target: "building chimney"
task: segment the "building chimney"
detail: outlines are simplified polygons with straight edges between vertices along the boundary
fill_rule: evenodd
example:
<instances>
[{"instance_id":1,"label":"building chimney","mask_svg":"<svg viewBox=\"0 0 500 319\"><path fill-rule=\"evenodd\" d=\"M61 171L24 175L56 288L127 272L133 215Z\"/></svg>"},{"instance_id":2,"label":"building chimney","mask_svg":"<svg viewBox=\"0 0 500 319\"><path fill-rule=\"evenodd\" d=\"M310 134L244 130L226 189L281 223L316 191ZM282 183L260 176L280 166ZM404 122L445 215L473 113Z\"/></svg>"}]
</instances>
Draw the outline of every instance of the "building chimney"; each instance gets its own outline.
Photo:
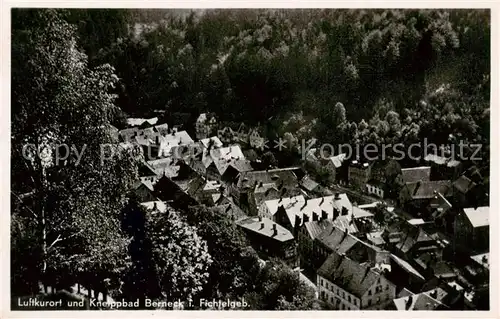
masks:
<instances>
[{"instance_id":1,"label":"building chimney","mask_svg":"<svg viewBox=\"0 0 500 319\"><path fill-rule=\"evenodd\" d=\"M303 219L304 223L309 221L309 216L308 215L304 213L303 215Z\"/></svg>"},{"instance_id":2,"label":"building chimney","mask_svg":"<svg viewBox=\"0 0 500 319\"><path fill-rule=\"evenodd\" d=\"M295 227L299 227L301 223L301 218L297 215L295 215Z\"/></svg>"},{"instance_id":3,"label":"building chimney","mask_svg":"<svg viewBox=\"0 0 500 319\"><path fill-rule=\"evenodd\" d=\"M418 181L416 184L416 186L414 190L413 195L414 196L416 195L421 185L421 181Z\"/></svg>"},{"instance_id":4,"label":"building chimney","mask_svg":"<svg viewBox=\"0 0 500 319\"><path fill-rule=\"evenodd\" d=\"M326 211L324 210L322 210L321 215L322 213L321 218L322 220L326 220L328 217L328 215Z\"/></svg>"},{"instance_id":5,"label":"building chimney","mask_svg":"<svg viewBox=\"0 0 500 319\"><path fill-rule=\"evenodd\" d=\"M258 217L259 222L262 222L262 217L260 214Z\"/></svg>"},{"instance_id":6,"label":"building chimney","mask_svg":"<svg viewBox=\"0 0 500 319\"><path fill-rule=\"evenodd\" d=\"M411 306L413 301L413 297L410 295L407 300L405 305L405 309L408 310L409 310Z\"/></svg>"},{"instance_id":7,"label":"building chimney","mask_svg":"<svg viewBox=\"0 0 500 319\"><path fill-rule=\"evenodd\" d=\"M308 201L306 197L304 203L304 204L300 209L300 210L304 209L307 205L307 201Z\"/></svg>"},{"instance_id":8,"label":"building chimney","mask_svg":"<svg viewBox=\"0 0 500 319\"><path fill-rule=\"evenodd\" d=\"M347 208L343 206L342 208L341 215L344 215L342 216L347 215L348 215L348 209Z\"/></svg>"},{"instance_id":9,"label":"building chimney","mask_svg":"<svg viewBox=\"0 0 500 319\"><path fill-rule=\"evenodd\" d=\"M264 228L265 226L264 222L262 222L261 225L260 230Z\"/></svg>"},{"instance_id":10,"label":"building chimney","mask_svg":"<svg viewBox=\"0 0 500 319\"><path fill-rule=\"evenodd\" d=\"M334 208L333 213L333 220L334 220L340 215L340 211L336 208Z\"/></svg>"},{"instance_id":11,"label":"building chimney","mask_svg":"<svg viewBox=\"0 0 500 319\"><path fill-rule=\"evenodd\" d=\"M271 191L272 188L268 188L265 193L264 195L267 197Z\"/></svg>"},{"instance_id":12,"label":"building chimney","mask_svg":"<svg viewBox=\"0 0 500 319\"><path fill-rule=\"evenodd\" d=\"M263 187L263 183L261 180L258 184L258 187Z\"/></svg>"},{"instance_id":13,"label":"building chimney","mask_svg":"<svg viewBox=\"0 0 500 319\"><path fill-rule=\"evenodd\" d=\"M277 230L277 226L275 222L273 225L273 229L272 227L273 231L273 237L277 235L278 231Z\"/></svg>"},{"instance_id":14,"label":"building chimney","mask_svg":"<svg viewBox=\"0 0 500 319\"><path fill-rule=\"evenodd\" d=\"M337 200L341 199L340 198L340 194L337 192L336 191L334 199Z\"/></svg>"},{"instance_id":15,"label":"building chimney","mask_svg":"<svg viewBox=\"0 0 500 319\"><path fill-rule=\"evenodd\" d=\"M153 205L153 210L156 211L157 209L157 205L156 200Z\"/></svg>"},{"instance_id":16,"label":"building chimney","mask_svg":"<svg viewBox=\"0 0 500 319\"><path fill-rule=\"evenodd\" d=\"M314 221L318 221L318 214L315 212L313 212L312 219Z\"/></svg>"}]
</instances>

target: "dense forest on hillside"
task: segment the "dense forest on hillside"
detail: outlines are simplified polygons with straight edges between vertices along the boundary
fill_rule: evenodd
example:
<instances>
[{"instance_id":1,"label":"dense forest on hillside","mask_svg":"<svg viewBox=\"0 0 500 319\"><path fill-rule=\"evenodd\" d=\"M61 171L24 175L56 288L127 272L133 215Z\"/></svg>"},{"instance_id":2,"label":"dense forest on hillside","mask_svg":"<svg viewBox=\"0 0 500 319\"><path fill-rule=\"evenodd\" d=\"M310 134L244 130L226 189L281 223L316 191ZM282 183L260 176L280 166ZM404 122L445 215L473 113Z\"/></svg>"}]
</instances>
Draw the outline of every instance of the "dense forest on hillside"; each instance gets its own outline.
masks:
<instances>
[{"instance_id":1,"label":"dense forest on hillside","mask_svg":"<svg viewBox=\"0 0 500 319\"><path fill-rule=\"evenodd\" d=\"M458 134L464 141L489 143L489 109L490 31L489 10L215 10L196 12L140 11L99 11L87 10L70 12L67 19L79 25L81 44L94 64L111 63L120 79L118 104L127 113L142 115L158 110L189 113L194 117L201 112L213 111L223 120L242 122L251 125L265 125L270 133L289 131L312 136L327 142L362 142L413 141L425 138L438 143L448 142L448 134Z\"/></svg>"},{"instance_id":2,"label":"dense forest on hillside","mask_svg":"<svg viewBox=\"0 0 500 319\"><path fill-rule=\"evenodd\" d=\"M490 48L490 19L488 10L206 10L190 12L186 10L89 10L66 10L66 20L78 26L81 46L89 57L91 65L110 64L115 67L120 82L117 88L119 107L129 114L140 116L151 115L156 109L170 113L189 113L193 120L200 112L213 111L223 121L244 122L248 125L260 125L270 135L292 131L300 138L315 137L321 141L333 143L353 142L360 143L415 142L426 138L431 142L446 143L451 133L465 142L489 144Z\"/></svg>"}]
</instances>

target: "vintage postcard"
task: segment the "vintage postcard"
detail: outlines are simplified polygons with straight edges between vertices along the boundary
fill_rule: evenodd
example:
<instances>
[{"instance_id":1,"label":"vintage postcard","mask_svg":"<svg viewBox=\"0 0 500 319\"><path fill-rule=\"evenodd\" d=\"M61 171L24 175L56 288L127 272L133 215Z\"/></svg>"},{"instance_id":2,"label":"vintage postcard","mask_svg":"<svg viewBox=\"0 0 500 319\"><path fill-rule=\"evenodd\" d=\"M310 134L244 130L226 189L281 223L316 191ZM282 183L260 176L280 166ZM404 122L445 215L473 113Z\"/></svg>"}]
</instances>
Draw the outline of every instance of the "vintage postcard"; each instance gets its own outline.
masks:
<instances>
[{"instance_id":1,"label":"vintage postcard","mask_svg":"<svg viewBox=\"0 0 500 319\"><path fill-rule=\"evenodd\" d=\"M350 316L349 311L372 311L363 315L416 315L414 311L470 312L470 316L486 315L498 308L497 241L498 224L493 212L492 151L490 137L492 96L498 88L498 80L492 72L494 30L498 36L497 11L491 8L262 8L111 8L12 6L7 14L10 57L8 67L10 115L9 131L4 134L10 145L10 178L5 235L6 261L6 318L65 312L65 316L90 315L89 310L108 310L119 316L135 310L182 315L192 311L273 311L254 316L280 316L279 311L315 311L315 316Z\"/></svg>"}]
</instances>

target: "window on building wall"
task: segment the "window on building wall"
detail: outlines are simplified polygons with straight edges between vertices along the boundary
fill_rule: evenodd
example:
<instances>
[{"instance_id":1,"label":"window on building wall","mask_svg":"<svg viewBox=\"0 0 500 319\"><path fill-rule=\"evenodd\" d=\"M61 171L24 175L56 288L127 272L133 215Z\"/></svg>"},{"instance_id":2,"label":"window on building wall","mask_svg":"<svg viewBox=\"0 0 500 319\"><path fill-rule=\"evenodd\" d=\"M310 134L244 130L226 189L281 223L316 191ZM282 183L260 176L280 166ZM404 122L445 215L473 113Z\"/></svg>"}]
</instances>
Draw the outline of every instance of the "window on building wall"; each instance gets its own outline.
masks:
<instances>
[{"instance_id":1,"label":"window on building wall","mask_svg":"<svg viewBox=\"0 0 500 319\"><path fill-rule=\"evenodd\" d=\"M348 299L349 300L347 301L352 302L351 300L351 296L349 294Z\"/></svg>"},{"instance_id":2,"label":"window on building wall","mask_svg":"<svg viewBox=\"0 0 500 319\"><path fill-rule=\"evenodd\" d=\"M368 299L368 306L371 306L372 302L372 300L370 299Z\"/></svg>"},{"instance_id":3,"label":"window on building wall","mask_svg":"<svg viewBox=\"0 0 500 319\"><path fill-rule=\"evenodd\" d=\"M372 295L372 291L370 289L368 292L368 296L371 296Z\"/></svg>"},{"instance_id":4,"label":"window on building wall","mask_svg":"<svg viewBox=\"0 0 500 319\"><path fill-rule=\"evenodd\" d=\"M342 298L345 299L345 292L342 292Z\"/></svg>"},{"instance_id":5,"label":"window on building wall","mask_svg":"<svg viewBox=\"0 0 500 319\"><path fill-rule=\"evenodd\" d=\"M342 304L342 310L345 310L345 304Z\"/></svg>"},{"instance_id":6,"label":"window on building wall","mask_svg":"<svg viewBox=\"0 0 500 319\"><path fill-rule=\"evenodd\" d=\"M357 305L357 300L356 299L352 300L354 301L354 305L358 306Z\"/></svg>"},{"instance_id":7,"label":"window on building wall","mask_svg":"<svg viewBox=\"0 0 500 319\"><path fill-rule=\"evenodd\" d=\"M324 301L325 297L325 292L323 291L321 291L321 299L323 299Z\"/></svg>"},{"instance_id":8,"label":"window on building wall","mask_svg":"<svg viewBox=\"0 0 500 319\"><path fill-rule=\"evenodd\" d=\"M321 281L320 285L323 286L324 286L324 283L322 278Z\"/></svg>"},{"instance_id":9,"label":"window on building wall","mask_svg":"<svg viewBox=\"0 0 500 319\"><path fill-rule=\"evenodd\" d=\"M337 295L341 296L340 295L340 292L338 288L336 290Z\"/></svg>"},{"instance_id":10,"label":"window on building wall","mask_svg":"<svg viewBox=\"0 0 500 319\"><path fill-rule=\"evenodd\" d=\"M384 289L389 290L389 286L390 285L386 284L386 288Z\"/></svg>"}]
</instances>

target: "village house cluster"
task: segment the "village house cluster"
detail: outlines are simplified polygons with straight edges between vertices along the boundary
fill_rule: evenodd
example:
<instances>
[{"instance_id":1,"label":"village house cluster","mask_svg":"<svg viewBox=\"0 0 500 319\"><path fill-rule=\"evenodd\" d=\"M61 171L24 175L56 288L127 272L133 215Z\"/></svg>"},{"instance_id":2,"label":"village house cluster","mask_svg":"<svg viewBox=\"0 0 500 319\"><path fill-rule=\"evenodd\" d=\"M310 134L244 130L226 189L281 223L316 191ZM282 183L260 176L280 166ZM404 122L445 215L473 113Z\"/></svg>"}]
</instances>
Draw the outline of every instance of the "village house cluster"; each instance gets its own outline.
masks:
<instances>
[{"instance_id":1,"label":"village house cluster","mask_svg":"<svg viewBox=\"0 0 500 319\"><path fill-rule=\"evenodd\" d=\"M292 268L301 272L314 283L318 297L332 310L390 310L483 309L488 307L489 291L489 207L479 207L474 200L478 195L482 174L475 166L465 167L460 162L435 155L428 155L419 166L402 168L400 163L390 159L374 162L347 159L343 153L326 159L316 157L312 149L303 164L293 167L263 167L261 161L263 139L257 129L231 129L218 124L214 114L201 114L195 124L195 140L182 128L157 123L157 119L128 119L129 127L118 132L119 145L125 148L137 148L144 151L140 157L140 178L131 190L148 210L160 214L172 209L184 211L193 206L201 205L224 213L246 234L251 244L263 260L273 257L283 260ZM321 185L314 177L312 170L319 168L328 170L328 183ZM196 156L173 156L179 154L196 154Z\"/></svg>"}]
</instances>

